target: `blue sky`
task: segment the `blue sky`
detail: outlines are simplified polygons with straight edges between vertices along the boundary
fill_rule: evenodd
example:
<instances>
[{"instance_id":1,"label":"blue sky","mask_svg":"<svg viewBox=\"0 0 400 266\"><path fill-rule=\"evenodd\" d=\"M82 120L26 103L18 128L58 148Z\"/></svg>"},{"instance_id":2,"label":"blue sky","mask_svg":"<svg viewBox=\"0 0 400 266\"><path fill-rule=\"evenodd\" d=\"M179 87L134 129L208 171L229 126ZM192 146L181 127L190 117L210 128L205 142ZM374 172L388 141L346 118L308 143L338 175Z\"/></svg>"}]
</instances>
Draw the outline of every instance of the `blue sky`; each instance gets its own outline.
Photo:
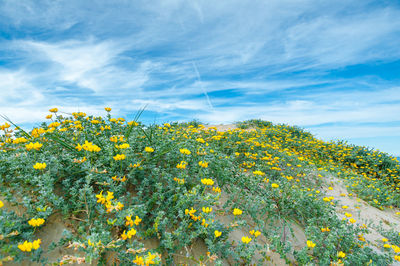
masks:
<instances>
[{"instance_id":1,"label":"blue sky","mask_svg":"<svg viewBox=\"0 0 400 266\"><path fill-rule=\"evenodd\" d=\"M132 1L124 0L102 1L29 1L1 0L0 8L0 112L19 124L27 126L43 121L48 109L54 106L65 112L81 111L96 115L104 114L103 106L111 106L115 115L131 118L141 106L148 105L143 118L144 122L185 121L196 119L211 124L228 123L254 118L304 127L324 140L345 139L352 143L373 147L397 156L400 152L400 7L399 1L338 0L334 1L313 1L309 0L227 1Z\"/></svg>"}]
</instances>

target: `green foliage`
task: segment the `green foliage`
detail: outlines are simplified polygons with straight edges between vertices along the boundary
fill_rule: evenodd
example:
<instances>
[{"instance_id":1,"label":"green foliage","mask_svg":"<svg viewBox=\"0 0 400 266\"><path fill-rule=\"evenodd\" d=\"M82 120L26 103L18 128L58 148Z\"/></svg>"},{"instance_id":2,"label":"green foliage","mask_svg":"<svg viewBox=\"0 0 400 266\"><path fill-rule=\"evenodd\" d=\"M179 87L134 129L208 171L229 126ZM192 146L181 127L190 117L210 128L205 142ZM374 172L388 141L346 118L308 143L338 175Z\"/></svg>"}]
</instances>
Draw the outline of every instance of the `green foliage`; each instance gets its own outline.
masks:
<instances>
[{"instance_id":1,"label":"green foliage","mask_svg":"<svg viewBox=\"0 0 400 266\"><path fill-rule=\"evenodd\" d=\"M65 231L63 238L50 246L76 248L88 263L116 263L127 264L144 262L169 263L179 260L180 252L189 250L196 243L204 243L209 253L200 257L184 256L193 263L214 263L219 266L225 259L246 264L253 262L265 263L271 250L280 254L286 262L324 265L343 262L347 265L365 264L371 261L377 265L389 265L394 254L379 254L364 244L358 236L368 232L367 228L357 226L348 219L340 220L335 211L335 199L327 199L326 191L321 189L323 176L332 173L344 178L353 192L377 206L399 206L399 164L388 155L340 142L324 142L316 139L309 133L300 128L274 124L260 120L250 120L236 124L241 128L221 133L212 127L207 130L197 121L145 126L137 121L142 109L134 121L127 123L123 118L112 118L109 112L105 118L75 112L70 118L55 114L51 121L28 133L20 130L11 131L6 125L2 126L0 162L0 188L4 201L24 209L23 213L18 215L8 210L9 205L0 209L0 234L5 241L0 242L0 259L13 258L16 262L25 259L47 263L47 250L41 247L27 253L17 246L26 241L34 241L40 233L45 233L48 220L60 214L70 229ZM300 249L293 246L294 224L304 230L306 239L313 242L316 247L308 247L305 242ZM27 221L38 218L46 219L44 225L33 228ZM77 262L78 257L60 258L58 262ZM242 214L232 215L235 209L243 210ZM340 258L338 253L343 251L344 257ZM47 163L44 167L36 163Z\"/></svg>"}]
</instances>

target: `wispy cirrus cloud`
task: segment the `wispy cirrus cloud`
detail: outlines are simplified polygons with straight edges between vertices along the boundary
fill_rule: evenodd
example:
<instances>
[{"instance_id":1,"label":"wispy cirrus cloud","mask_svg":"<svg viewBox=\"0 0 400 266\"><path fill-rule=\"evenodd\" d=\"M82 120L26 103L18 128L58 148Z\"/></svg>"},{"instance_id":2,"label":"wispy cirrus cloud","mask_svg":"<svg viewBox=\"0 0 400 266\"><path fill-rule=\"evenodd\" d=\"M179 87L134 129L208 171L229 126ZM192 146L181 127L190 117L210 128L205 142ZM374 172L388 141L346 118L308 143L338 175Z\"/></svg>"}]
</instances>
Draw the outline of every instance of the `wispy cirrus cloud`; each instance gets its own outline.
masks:
<instances>
[{"instance_id":1,"label":"wispy cirrus cloud","mask_svg":"<svg viewBox=\"0 0 400 266\"><path fill-rule=\"evenodd\" d=\"M112 106L117 115L128 116L145 104L150 115L161 120L189 120L196 118L212 123L223 123L252 118L261 118L280 123L295 124L309 128L323 138L353 138L357 135L369 138L384 137L400 137L397 126L399 109L400 85L395 69L400 67L400 53L398 46L400 39L400 6L395 2L343 0L329 2L309 0L243 1L191 1L173 0L149 2L145 1L98 1L95 6L89 1L17 1L5 0L0 3L0 89L1 112L21 123L34 123L45 115L47 109L55 105L68 112L78 109L100 115L104 106Z\"/></svg>"}]
</instances>

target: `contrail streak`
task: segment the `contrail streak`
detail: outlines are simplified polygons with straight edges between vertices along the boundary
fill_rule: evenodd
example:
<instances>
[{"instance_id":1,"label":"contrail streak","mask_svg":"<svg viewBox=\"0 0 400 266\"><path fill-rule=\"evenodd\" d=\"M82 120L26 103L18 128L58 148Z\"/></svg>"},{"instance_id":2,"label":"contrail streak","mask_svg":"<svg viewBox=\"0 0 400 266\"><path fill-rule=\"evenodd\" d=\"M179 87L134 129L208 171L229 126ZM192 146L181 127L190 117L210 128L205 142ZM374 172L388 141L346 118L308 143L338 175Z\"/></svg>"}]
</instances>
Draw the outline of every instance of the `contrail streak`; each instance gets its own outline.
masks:
<instances>
[{"instance_id":1,"label":"contrail streak","mask_svg":"<svg viewBox=\"0 0 400 266\"><path fill-rule=\"evenodd\" d=\"M202 81L201 77L196 64L193 60L192 63L196 74L197 76L197 78L200 84L200 86L202 90L211 109L215 109L214 108L211 102L207 92L204 87Z\"/></svg>"}]
</instances>

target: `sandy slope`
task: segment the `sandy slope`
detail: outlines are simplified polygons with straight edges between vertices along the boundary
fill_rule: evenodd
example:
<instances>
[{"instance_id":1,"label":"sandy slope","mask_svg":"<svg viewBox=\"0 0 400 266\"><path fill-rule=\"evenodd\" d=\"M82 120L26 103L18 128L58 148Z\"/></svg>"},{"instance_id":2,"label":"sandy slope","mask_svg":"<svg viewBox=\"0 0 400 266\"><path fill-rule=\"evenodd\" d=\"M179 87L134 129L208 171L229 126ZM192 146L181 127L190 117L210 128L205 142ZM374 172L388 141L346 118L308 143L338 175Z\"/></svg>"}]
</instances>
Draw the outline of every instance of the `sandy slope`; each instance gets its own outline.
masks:
<instances>
[{"instance_id":1,"label":"sandy slope","mask_svg":"<svg viewBox=\"0 0 400 266\"><path fill-rule=\"evenodd\" d=\"M400 216L395 214L396 210L380 210L357 198L349 195L345 186L341 180L334 176L329 176L326 183L322 189L327 191L327 196L333 196L338 202L336 209L337 213L340 218L344 217L345 212L351 213L360 225L365 224L369 224L370 233L364 236L367 241L371 242L370 246L380 253L383 245L381 239L384 237L375 229L380 225L385 229L395 228L400 230ZM38 235L42 240L44 250L46 255L50 261L55 262L63 256L75 252L71 249L59 248L47 253L48 244L53 241L58 241L61 237L64 229L71 230L70 226L63 221L61 216L53 215L41 229ZM203 240L198 240L191 246L177 253L175 257L177 264L184 265L194 265L192 260L184 257L192 257L198 258L201 256L206 256L207 248ZM305 246L306 238L303 228L293 223L294 237L291 237L287 240L292 242L292 246L296 249L300 249ZM265 265L286 265L284 260L280 258L280 255L269 250L266 251L270 259ZM243 235L248 235L248 228L236 230L229 235L230 241L240 242ZM226 225L231 225L233 220L233 214L221 214L216 218ZM227 131L236 128L235 124L227 125L205 126L205 128L216 127L218 131ZM149 248L156 248L159 243L157 239L144 240L144 244ZM24 211L13 206L2 199L5 204L5 208L16 211L17 214L22 214ZM219 205L214 206L216 210L220 209L226 200L228 195L222 192ZM4 265L39 265L35 263L22 262L24 263L7 263ZM266 238L260 237L256 240L263 245L267 243ZM236 263L230 260L225 260L223 265L235 265ZM262 259L261 255L257 254L255 259ZM343 204L349 207L346 210L342 209ZM84 263L83 265L90 265Z\"/></svg>"}]
</instances>

